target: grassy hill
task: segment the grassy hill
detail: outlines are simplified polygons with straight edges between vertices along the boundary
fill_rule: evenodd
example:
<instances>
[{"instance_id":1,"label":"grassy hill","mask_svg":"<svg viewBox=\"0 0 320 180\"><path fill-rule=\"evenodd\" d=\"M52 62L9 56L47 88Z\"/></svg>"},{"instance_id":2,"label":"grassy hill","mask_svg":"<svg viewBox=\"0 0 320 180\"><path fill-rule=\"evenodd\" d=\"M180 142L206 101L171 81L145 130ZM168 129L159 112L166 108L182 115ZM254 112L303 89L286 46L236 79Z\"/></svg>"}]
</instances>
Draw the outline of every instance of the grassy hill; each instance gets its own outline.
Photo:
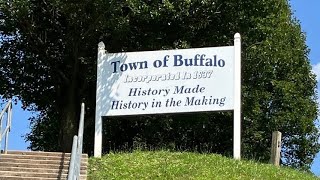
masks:
<instances>
[{"instance_id":1,"label":"grassy hill","mask_svg":"<svg viewBox=\"0 0 320 180\"><path fill-rule=\"evenodd\" d=\"M192 179L200 179L204 180L211 179L219 179L223 180L236 179L258 179L256 180L273 179L308 180L319 179L311 174L306 173L287 168L280 168L272 165L256 163L251 161L239 161L213 154L203 154L183 152L184 153L163 151L136 151L132 153L113 153L106 155L101 158L91 158L89 161L89 180L108 179L140 179L179 179L183 180Z\"/></svg>"}]
</instances>

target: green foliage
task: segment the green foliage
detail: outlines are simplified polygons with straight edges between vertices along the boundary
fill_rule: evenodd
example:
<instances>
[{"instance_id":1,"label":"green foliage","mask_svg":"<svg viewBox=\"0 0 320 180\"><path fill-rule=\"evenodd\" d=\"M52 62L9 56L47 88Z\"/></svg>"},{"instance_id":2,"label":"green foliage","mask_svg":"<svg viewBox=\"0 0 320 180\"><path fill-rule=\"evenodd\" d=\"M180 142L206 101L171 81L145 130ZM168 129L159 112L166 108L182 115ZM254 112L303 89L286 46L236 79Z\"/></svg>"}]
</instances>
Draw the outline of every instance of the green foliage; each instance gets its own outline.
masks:
<instances>
[{"instance_id":1,"label":"green foliage","mask_svg":"<svg viewBox=\"0 0 320 180\"><path fill-rule=\"evenodd\" d=\"M89 159L89 172L88 179L96 180L105 179L258 179L271 180L276 179L283 180L287 179L316 180L317 178L311 174L301 172L287 168L279 168L269 164L261 164L251 161L239 161L226 158L219 155L190 153L185 152L179 153L168 152L164 151L148 152L136 151L132 153L123 153L115 154L111 153L101 158L93 158Z\"/></svg>"},{"instance_id":2,"label":"green foliage","mask_svg":"<svg viewBox=\"0 0 320 180\"><path fill-rule=\"evenodd\" d=\"M70 150L72 137L77 128L81 100L86 103L85 142L85 151L91 153L93 148L93 142L97 47L98 41L104 41L109 52L133 51L233 45L233 34L239 32L242 36L243 77L242 136L243 156L267 162L269 158L272 131L278 130L283 133L282 164L307 170L319 149L319 133L314 123L317 113L316 97L315 93L316 81L311 72L305 38L298 23L292 19L290 9L286 0L262 0L258 1L234 0L165 0L161 1L139 0L89 0L77 1L45 0L41 1L19 0L0 0L0 55L1 59L0 64L0 94L6 97L16 96L23 101L26 109L40 111L40 116L32 119L31 133L26 138L31 141L31 149L40 150ZM104 151L117 150L129 150L136 146L159 148L163 147L179 150L196 150L200 152L215 152L227 155L232 154L232 113L202 113L196 114L162 115L138 117L127 117L104 120Z\"/></svg>"},{"instance_id":3,"label":"green foliage","mask_svg":"<svg viewBox=\"0 0 320 180\"><path fill-rule=\"evenodd\" d=\"M57 115L52 112L48 111L47 114L40 114L36 116L30 118L31 132L27 134L27 136L26 140L28 140L33 143L32 144L32 150L37 151L47 151L56 152L60 151L60 148L57 142L57 139L59 139L59 120L55 119L58 118Z\"/></svg>"}]
</instances>

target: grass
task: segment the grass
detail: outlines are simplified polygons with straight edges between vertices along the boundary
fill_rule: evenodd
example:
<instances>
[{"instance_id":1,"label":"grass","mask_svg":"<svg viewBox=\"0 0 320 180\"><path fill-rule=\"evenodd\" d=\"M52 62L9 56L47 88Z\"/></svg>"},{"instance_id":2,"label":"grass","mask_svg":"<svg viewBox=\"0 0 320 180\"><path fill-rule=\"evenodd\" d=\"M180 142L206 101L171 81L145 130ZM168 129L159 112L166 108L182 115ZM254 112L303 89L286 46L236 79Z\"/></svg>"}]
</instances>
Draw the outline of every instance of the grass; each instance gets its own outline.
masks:
<instances>
[{"instance_id":1,"label":"grass","mask_svg":"<svg viewBox=\"0 0 320 180\"><path fill-rule=\"evenodd\" d=\"M89 172L88 179L90 180L119 179L124 180L128 179L132 180L137 179L170 179L186 180L191 179L203 180L214 179L220 180L239 179L250 179L263 180L268 179L273 180L277 179L304 180L313 180L318 178L310 174L283 167L279 168L268 164L262 164L243 160L239 161L213 154L202 154L185 152L153 151L136 151L132 153L115 153L108 154L100 158L89 158Z\"/></svg>"}]
</instances>

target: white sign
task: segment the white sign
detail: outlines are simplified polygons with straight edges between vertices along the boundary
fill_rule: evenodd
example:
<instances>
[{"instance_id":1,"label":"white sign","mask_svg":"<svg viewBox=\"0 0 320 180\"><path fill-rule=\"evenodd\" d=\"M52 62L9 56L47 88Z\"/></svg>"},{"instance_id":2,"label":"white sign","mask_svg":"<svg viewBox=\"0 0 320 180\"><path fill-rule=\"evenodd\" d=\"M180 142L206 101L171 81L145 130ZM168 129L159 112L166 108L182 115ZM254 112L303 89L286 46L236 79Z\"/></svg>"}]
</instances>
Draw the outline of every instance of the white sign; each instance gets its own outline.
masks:
<instances>
[{"instance_id":1,"label":"white sign","mask_svg":"<svg viewBox=\"0 0 320 180\"><path fill-rule=\"evenodd\" d=\"M220 111L240 109L240 78L240 59L237 62L236 57L240 58L239 52L240 48L240 34L239 37L239 49L235 46L215 47L187 49L137 52L107 53L104 49L104 44L99 44L98 60L97 65L97 83L96 106L96 143L100 143L102 126L101 117L106 116L135 115L142 114L173 113L207 111ZM101 155L101 148L97 151L95 146L95 156Z\"/></svg>"},{"instance_id":2,"label":"white sign","mask_svg":"<svg viewBox=\"0 0 320 180\"><path fill-rule=\"evenodd\" d=\"M101 116L129 115L144 114L169 113L205 111L214 111L233 110L234 60L234 46L228 47L206 48L175 50L138 52L126 53L105 54L98 66L98 85L97 96L99 105L98 107Z\"/></svg>"}]
</instances>

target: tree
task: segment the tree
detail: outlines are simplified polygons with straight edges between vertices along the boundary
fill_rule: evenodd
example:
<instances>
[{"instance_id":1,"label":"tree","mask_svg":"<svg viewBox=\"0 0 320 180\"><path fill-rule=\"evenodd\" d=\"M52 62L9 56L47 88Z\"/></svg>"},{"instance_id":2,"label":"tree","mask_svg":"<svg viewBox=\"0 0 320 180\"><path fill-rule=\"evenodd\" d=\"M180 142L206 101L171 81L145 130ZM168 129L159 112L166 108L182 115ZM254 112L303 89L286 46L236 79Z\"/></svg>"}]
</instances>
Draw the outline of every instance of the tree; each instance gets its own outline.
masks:
<instances>
[{"instance_id":1,"label":"tree","mask_svg":"<svg viewBox=\"0 0 320 180\"><path fill-rule=\"evenodd\" d=\"M59 140L53 144L58 144L59 150L70 151L73 136L77 129L77 122L79 111L79 105L82 100L86 101L89 107L94 108L94 91L95 84L94 75L95 69L94 50L88 51L89 48L95 47L102 33L97 27L106 29L101 20L100 12L105 11L104 16L109 16L109 13L121 12L121 8L113 2L85 1L77 3L73 2L51 1L1 1L1 32L2 36L1 55L1 66L4 70L1 75L2 81L6 86L2 87L1 93L7 97L16 96L24 102L25 106L32 110L36 110L41 112L39 119L46 118L57 126L59 134ZM112 27L115 22L121 21L121 17L111 19L109 25ZM42 122L34 121L35 125Z\"/></svg>"},{"instance_id":2,"label":"tree","mask_svg":"<svg viewBox=\"0 0 320 180\"><path fill-rule=\"evenodd\" d=\"M94 118L95 96L96 48L99 41L104 41L108 52L133 51L232 45L234 33L240 32L243 40L243 156L250 158L255 158L266 162L269 158L271 131L278 130L283 132L284 140L282 164L308 169L319 147L318 141L319 133L314 123L317 113L315 89L316 81L311 72L305 38L298 23L291 16L287 0L273 0L253 2L242 0L238 1L232 0L175 1L167 0L159 1L141 0L111 1L99 0L70 1L52 0L33 1L27 0L0 0L1 48L0 54L1 60L1 82L5 85L0 88L0 93L6 97L15 96L22 100L27 109L41 111L40 116L33 119L31 132L26 138L31 141L31 149L70 151L72 136L76 132L81 100L87 104L85 145L89 153L92 149ZM230 113L203 113L198 115L154 116L123 118L119 120L106 120L105 137L106 150L133 147L137 142L148 147L172 147L178 149L189 149L227 154L231 152L232 123ZM58 144L54 148L51 144Z\"/></svg>"}]
</instances>

